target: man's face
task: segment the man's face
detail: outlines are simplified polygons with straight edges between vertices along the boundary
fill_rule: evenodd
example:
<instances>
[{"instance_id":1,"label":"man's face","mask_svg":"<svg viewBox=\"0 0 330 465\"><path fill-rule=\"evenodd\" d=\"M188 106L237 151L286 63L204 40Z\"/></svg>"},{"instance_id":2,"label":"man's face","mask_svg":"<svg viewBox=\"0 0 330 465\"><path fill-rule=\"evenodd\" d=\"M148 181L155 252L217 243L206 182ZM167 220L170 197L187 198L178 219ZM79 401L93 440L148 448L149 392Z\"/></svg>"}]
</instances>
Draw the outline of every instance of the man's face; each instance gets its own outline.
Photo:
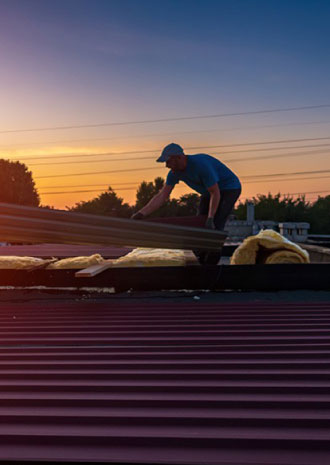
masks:
<instances>
[{"instance_id":1,"label":"man's face","mask_svg":"<svg viewBox=\"0 0 330 465\"><path fill-rule=\"evenodd\" d=\"M166 167L174 171L182 171L184 170L186 166L185 157L184 155L172 155L166 162Z\"/></svg>"}]
</instances>

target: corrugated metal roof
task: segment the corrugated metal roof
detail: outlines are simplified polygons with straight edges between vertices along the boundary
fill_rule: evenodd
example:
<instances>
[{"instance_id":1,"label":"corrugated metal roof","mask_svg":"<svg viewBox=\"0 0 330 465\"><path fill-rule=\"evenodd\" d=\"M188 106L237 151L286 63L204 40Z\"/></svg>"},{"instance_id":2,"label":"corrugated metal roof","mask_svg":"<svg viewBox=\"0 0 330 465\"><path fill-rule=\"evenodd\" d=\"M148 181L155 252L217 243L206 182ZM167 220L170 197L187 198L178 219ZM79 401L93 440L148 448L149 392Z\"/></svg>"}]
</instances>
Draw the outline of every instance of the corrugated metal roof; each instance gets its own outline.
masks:
<instances>
[{"instance_id":1,"label":"corrugated metal roof","mask_svg":"<svg viewBox=\"0 0 330 465\"><path fill-rule=\"evenodd\" d=\"M0 438L0 460L35 461L48 461L186 464L270 464L329 465L330 459L330 303L214 303L204 304L200 301L155 303L121 302L113 299L92 301L76 300L61 302L49 297L46 301L15 304L2 302L0 314Z\"/></svg>"}]
</instances>

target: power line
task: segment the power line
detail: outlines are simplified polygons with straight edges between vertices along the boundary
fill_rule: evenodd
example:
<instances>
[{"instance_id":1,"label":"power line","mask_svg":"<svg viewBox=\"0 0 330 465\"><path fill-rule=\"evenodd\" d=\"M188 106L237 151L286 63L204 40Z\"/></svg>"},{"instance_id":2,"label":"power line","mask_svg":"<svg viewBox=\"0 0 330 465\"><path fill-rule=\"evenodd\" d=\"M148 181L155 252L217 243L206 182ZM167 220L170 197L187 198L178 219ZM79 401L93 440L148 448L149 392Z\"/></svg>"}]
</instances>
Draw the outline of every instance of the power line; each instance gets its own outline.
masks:
<instances>
[{"instance_id":1,"label":"power line","mask_svg":"<svg viewBox=\"0 0 330 465\"><path fill-rule=\"evenodd\" d=\"M123 169L119 170L101 171L95 172L77 173L65 174L40 176L34 178L36 179L41 179L52 178L63 177L82 176L100 174L111 174L123 172L134 172L138 171L157 170L160 168L156 166L154 167L137 168L131 169ZM256 175L244 176L240 179L249 179L252 177L256 178L263 177L272 177L276 176L280 177L290 175L310 174L313 173L317 174L319 173L330 172L330 170L320 170L316 171L311 171L291 173L267 174Z\"/></svg>"},{"instance_id":2,"label":"power line","mask_svg":"<svg viewBox=\"0 0 330 465\"><path fill-rule=\"evenodd\" d=\"M90 190L83 190L71 191L51 192L39 192L39 194L44 195L63 194L80 193L99 192L100 192L100 189L94 189ZM134 183L136 184L132 184L131 187L121 188L113 188L113 191L132 190L136 189L139 185L139 183ZM187 187L186 185L178 185L177 188L180 188Z\"/></svg>"},{"instance_id":3,"label":"power line","mask_svg":"<svg viewBox=\"0 0 330 465\"><path fill-rule=\"evenodd\" d=\"M29 163L28 166L48 166L59 165L63 165L70 164L68 165L77 164L89 164L92 162L89 160L81 160L79 161L68 161L56 162L34 163ZM129 158L124 158L126 159L119 158L111 159L105 159L97 160L93 159L92 163L99 163L106 162L108 163L121 161L120 162L134 161L139 161L152 159L155 160L155 156L145 156L147 157Z\"/></svg>"},{"instance_id":4,"label":"power line","mask_svg":"<svg viewBox=\"0 0 330 465\"><path fill-rule=\"evenodd\" d=\"M284 179L281 177L274 179L267 179L266 181L262 179L263 180L257 180L245 181L244 184L247 184L252 183L252 184L265 182L269 183L270 182L278 182L279 180L287 182L288 181L292 181L311 180L317 180L321 179L330 178L330 176L320 176L314 177L308 176L310 177L294 178L286 178Z\"/></svg>"},{"instance_id":5,"label":"power line","mask_svg":"<svg viewBox=\"0 0 330 465\"><path fill-rule=\"evenodd\" d=\"M289 196L294 195L302 196L316 194L326 193L330 193L330 190L324 190L322 191L305 192L293 193L285 193L281 194L281 197ZM253 198L255 198L255 196L251 196L249 197L240 197L239 199L240 203L242 200L250 200ZM316 198L315 196L309 200L313 200ZM260 195L261 194L256 194L256 196Z\"/></svg>"},{"instance_id":6,"label":"power line","mask_svg":"<svg viewBox=\"0 0 330 465\"><path fill-rule=\"evenodd\" d=\"M314 174L318 174L330 172L330 168L329 170L323 170L309 171L305 171L286 173L276 173L266 174L252 175L242 176L241 179L261 178L270 177L280 177L291 175L295 175Z\"/></svg>"},{"instance_id":7,"label":"power line","mask_svg":"<svg viewBox=\"0 0 330 465\"><path fill-rule=\"evenodd\" d=\"M82 190L72 191L52 192L40 192L41 195L50 195L63 194L82 193L86 193L99 192L99 190ZM302 192L291 193L287 193L281 194L281 196L296 195L302 196L306 195L315 194L326 193L330 192L330 190L321 190L323 191ZM135 188L133 187L129 188L123 188L115 189L114 191L132 190ZM238 200L248 199L252 197L243 197ZM258 195L260 194L255 194Z\"/></svg>"},{"instance_id":8,"label":"power line","mask_svg":"<svg viewBox=\"0 0 330 465\"><path fill-rule=\"evenodd\" d=\"M208 146L196 147L187 147L187 149L213 148L226 147L250 146L255 145L262 145L275 144L282 143L303 142L321 140L326 140L330 139L329 135L324 137L310 138L289 139L279 140L264 141L248 142L243 143L227 144Z\"/></svg>"},{"instance_id":9,"label":"power line","mask_svg":"<svg viewBox=\"0 0 330 465\"><path fill-rule=\"evenodd\" d=\"M298 193L284 194L287 195L306 195L315 194L326 193L330 192L329 188L328 190L317 191L309 192L302 192Z\"/></svg>"},{"instance_id":10,"label":"power line","mask_svg":"<svg viewBox=\"0 0 330 465\"><path fill-rule=\"evenodd\" d=\"M102 123L87 125L54 126L50 127L36 128L20 129L2 130L0 133L14 133L48 131L67 130L72 129L91 128L111 126L118 126L131 125L155 123L186 120L204 119L219 118L235 116L241 116L257 114L261 114L281 112L300 111L315 109L326 108L330 107L330 104L324 104L322 105L316 105L296 107L291 107L274 109L240 112L216 114L189 116L176 117L146 120L141 120L121 122L114 122Z\"/></svg>"},{"instance_id":11,"label":"power line","mask_svg":"<svg viewBox=\"0 0 330 465\"><path fill-rule=\"evenodd\" d=\"M244 162L248 161L268 159L279 158L286 158L300 156L309 155L326 154L330 151L328 150L313 151L305 152L298 152L281 154L277 154L265 156L259 156L246 158L226 159L221 161L227 163ZM68 165L77 164L87 164L91 163L90 160L81 160L79 161L72 161L36 163L29 163L28 166L44 166L63 165L70 164ZM109 159L93 160L93 163L108 163L120 161L122 162L135 161L140 161L150 159L156 159L152 156L145 156L147 157L130 158L120 159L122 158ZM326 146L330 146L330 144L325 144ZM324 146L324 143L319 145Z\"/></svg>"},{"instance_id":12,"label":"power line","mask_svg":"<svg viewBox=\"0 0 330 465\"><path fill-rule=\"evenodd\" d=\"M43 186L39 188L43 189L44 188L49 189L70 188L74 188L79 187L77 188L88 187L102 187L107 188L110 184L106 182L102 184L86 184L72 185L50 186ZM330 175L322 176L312 177L313 176L298 178L286 178L284 181L312 180L329 179ZM114 190L118 190L117 185L124 185L129 186L132 188L137 187L140 181L135 182L119 183L114 183L116 184L111 183L111 186ZM264 180L257 180L255 181L247 181L243 184L265 182ZM278 179L270 179L266 181L269 182L278 182ZM181 187L185 187L182 185L176 185L176 188ZM73 192L75 191L70 191L66 192L69 193ZM152 182L151 180L146 182ZM92 190L95 191L97 190Z\"/></svg>"},{"instance_id":13,"label":"power line","mask_svg":"<svg viewBox=\"0 0 330 465\"><path fill-rule=\"evenodd\" d=\"M50 195L63 194L82 193L100 192L100 189L95 190L95 189L91 190L83 190L71 191L53 192L40 192L41 195ZM122 188L116 189L116 191L131 190L135 189L133 188L135 187L128 187L126 188Z\"/></svg>"},{"instance_id":14,"label":"power line","mask_svg":"<svg viewBox=\"0 0 330 465\"><path fill-rule=\"evenodd\" d=\"M329 188L328 190L315 191L309 192L303 192L289 193L285 193L281 194L282 197L290 195L297 195L301 196L313 194L327 193L330 192ZM250 198L248 197L244 197L244 199ZM259 195L261 194L257 194L255 195Z\"/></svg>"},{"instance_id":15,"label":"power line","mask_svg":"<svg viewBox=\"0 0 330 465\"><path fill-rule=\"evenodd\" d=\"M224 162L231 162L229 163L242 162L260 160L271 159L276 158L287 158L300 156L309 155L328 154L329 150L322 150L318 151L302 152L287 153L283 154L279 154L264 156L260 156L244 158L240 158L224 160Z\"/></svg>"},{"instance_id":16,"label":"power line","mask_svg":"<svg viewBox=\"0 0 330 465\"><path fill-rule=\"evenodd\" d=\"M105 182L101 184L87 184L71 185L51 186L41 186L40 188L54 189L65 188L73 188L78 187L76 188L89 187L106 187L110 184L106 182ZM135 186L140 181L138 181L134 183L133 182L119 183L111 183L111 187L119 185L121 186L125 185L126 186Z\"/></svg>"},{"instance_id":17,"label":"power line","mask_svg":"<svg viewBox=\"0 0 330 465\"><path fill-rule=\"evenodd\" d=\"M122 172L132 172L139 171L156 170L160 168L156 166L156 167L135 168L133 169L114 170L108 171L93 172L81 173L76 173L57 175L50 175L35 177L35 179L40 179L53 178L64 177L81 176L99 174L112 174Z\"/></svg>"},{"instance_id":18,"label":"power line","mask_svg":"<svg viewBox=\"0 0 330 465\"><path fill-rule=\"evenodd\" d=\"M14 158L11 161L37 160L52 159L55 157L60 158L72 158L102 156L124 155L152 153L158 153L161 149L154 149L150 150L127 151L121 152L110 152L82 154L74 154L70 155L64 154L63 155L59 154L47 156L26 157ZM187 147L184 149L188 150L216 148L224 148L242 146L264 145L285 143L302 142L324 140L330 140L330 135L325 137L294 139L289 139L273 141L249 142L244 143L206 146L195 146ZM324 146L328 146L329 144L318 144L316 145L310 145L287 147L280 147L256 149L245 149L237 151L222 151L222 154L235 153L254 151L280 150L294 148L304 148Z\"/></svg>"},{"instance_id":19,"label":"power line","mask_svg":"<svg viewBox=\"0 0 330 465\"><path fill-rule=\"evenodd\" d=\"M217 132L227 132L240 130L269 128L278 127L298 126L315 125L330 124L330 121L315 121L313 122L291 122L285 123L264 125L244 126L240 126L232 128L227 128L204 130L183 131L177 132L154 133L131 135L125 135L112 137L94 138L90 138L68 139L56 141L32 142L28 142L16 144L1 144L0 148L7 147L12 147L31 145L39 145L56 144L76 142L105 141L131 138L152 137L180 135L185 134L189 134Z\"/></svg>"}]
</instances>

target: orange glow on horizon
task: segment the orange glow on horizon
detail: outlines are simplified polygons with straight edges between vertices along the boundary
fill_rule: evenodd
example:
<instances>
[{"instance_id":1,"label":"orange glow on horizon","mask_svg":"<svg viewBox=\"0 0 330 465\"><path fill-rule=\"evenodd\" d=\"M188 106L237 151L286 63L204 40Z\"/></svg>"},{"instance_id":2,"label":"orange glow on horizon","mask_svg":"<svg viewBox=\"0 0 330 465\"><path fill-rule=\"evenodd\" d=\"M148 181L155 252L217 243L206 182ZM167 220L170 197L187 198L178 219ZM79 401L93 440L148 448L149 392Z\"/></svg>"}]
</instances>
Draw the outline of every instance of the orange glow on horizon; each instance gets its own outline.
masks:
<instances>
[{"instance_id":1,"label":"orange glow on horizon","mask_svg":"<svg viewBox=\"0 0 330 465\"><path fill-rule=\"evenodd\" d=\"M42 205L47 205L62 209L73 206L78 202L91 200L106 190L110 185L117 194L130 204L134 204L138 185L143 181L151 182L158 176L166 178L167 170L164 164L155 163L157 153L109 155L109 152L124 152L139 151L142 146L146 151L154 149L156 145L163 146L153 140L140 142L136 144L118 144L110 146L89 146L73 147L66 145L56 145L36 148L30 147L18 149L5 150L0 148L0 157L11 160L17 159L26 165L31 172L40 196ZM303 155L300 163L298 158L267 159L260 161L244 161L244 154L234 153L233 158L241 157L243 161L230 163L230 154L221 156L220 151L217 157L225 162L241 179L243 188L241 198L250 198L259 194L278 194L299 193L327 190L329 180L316 177L312 179L299 180L290 179L272 180L258 182L244 181L244 176L250 176L256 174L279 173L314 170L317 168L313 157ZM172 196L176 198L193 191L181 182L173 192ZM92 153L100 154L95 159L81 156ZM327 162L328 157L326 152L321 157ZM318 195L306 195L307 200ZM77 155L77 157L64 159L69 155ZM54 158L42 160L46 156L51 156ZM55 164L64 160L65 164ZM151 157L143 160L139 157ZM249 157L256 154L249 152ZM80 177L79 173L86 173ZM88 174L94 172L99 174Z\"/></svg>"}]
</instances>

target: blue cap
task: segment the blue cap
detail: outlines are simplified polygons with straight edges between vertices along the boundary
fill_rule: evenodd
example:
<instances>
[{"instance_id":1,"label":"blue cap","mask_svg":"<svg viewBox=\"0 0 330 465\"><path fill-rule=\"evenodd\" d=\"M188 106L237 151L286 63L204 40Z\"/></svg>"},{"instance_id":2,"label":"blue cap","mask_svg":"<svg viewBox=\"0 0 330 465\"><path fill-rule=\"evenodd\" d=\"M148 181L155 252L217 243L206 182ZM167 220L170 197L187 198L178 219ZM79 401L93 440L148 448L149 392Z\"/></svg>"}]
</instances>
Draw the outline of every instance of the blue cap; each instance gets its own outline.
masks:
<instances>
[{"instance_id":1,"label":"blue cap","mask_svg":"<svg viewBox=\"0 0 330 465\"><path fill-rule=\"evenodd\" d=\"M170 143L172 144L167 145L163 150L160 157L157 160L157 162L166 162L171 156L176 155L183 155L184 153L182 147L179 145L174 143Z\"/></svg>"}]
</instances>

